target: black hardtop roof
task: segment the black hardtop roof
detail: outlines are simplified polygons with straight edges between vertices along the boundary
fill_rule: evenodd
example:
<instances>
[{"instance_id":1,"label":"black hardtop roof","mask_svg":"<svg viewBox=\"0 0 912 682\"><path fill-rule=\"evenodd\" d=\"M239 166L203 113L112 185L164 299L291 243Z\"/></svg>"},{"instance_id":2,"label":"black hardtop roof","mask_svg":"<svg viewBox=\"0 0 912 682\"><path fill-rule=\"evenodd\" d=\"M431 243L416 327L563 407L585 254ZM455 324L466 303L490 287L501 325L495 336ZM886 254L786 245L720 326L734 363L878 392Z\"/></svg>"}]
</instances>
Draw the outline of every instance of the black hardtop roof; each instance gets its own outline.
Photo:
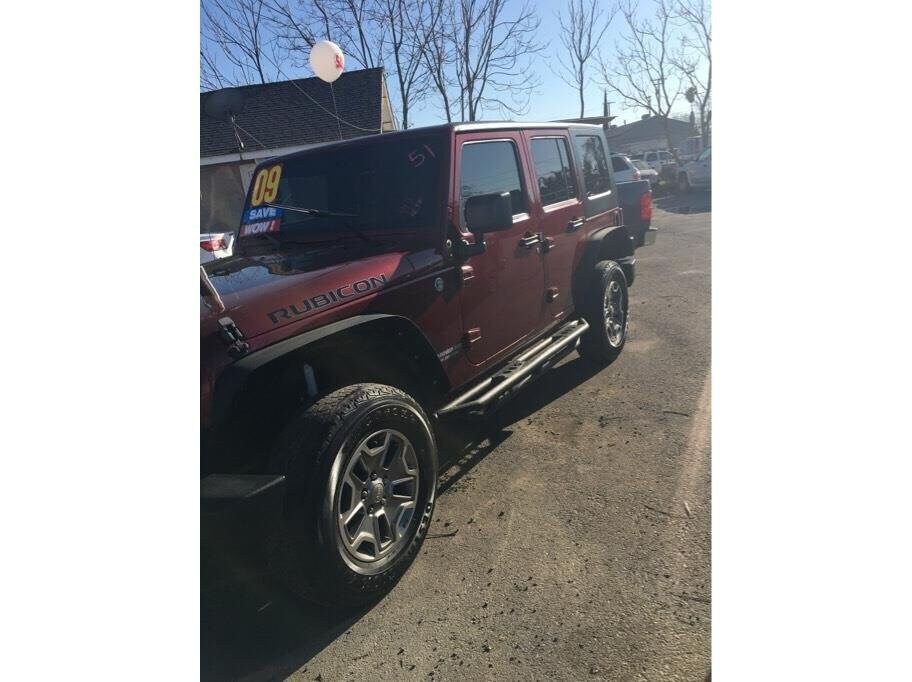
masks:
<instances>
[{"instance_id":1,"label":"black hardtop roof","mask_svg":"<svg viewBox=\"0 0 912 682\"><path fill-rule=\"evenodd\" d=\"M292 153L261 160L260 164L272 163L279 159L293 159L319 149L363 146L382 141L399 140L436 133L487 131L528 129L571 129L602 130L602 126L590 124L559 122L525 122L503 121L487 121L468 123L449 123L362 136L348 139L320 143Z\"/></svg>"}]
</instances>

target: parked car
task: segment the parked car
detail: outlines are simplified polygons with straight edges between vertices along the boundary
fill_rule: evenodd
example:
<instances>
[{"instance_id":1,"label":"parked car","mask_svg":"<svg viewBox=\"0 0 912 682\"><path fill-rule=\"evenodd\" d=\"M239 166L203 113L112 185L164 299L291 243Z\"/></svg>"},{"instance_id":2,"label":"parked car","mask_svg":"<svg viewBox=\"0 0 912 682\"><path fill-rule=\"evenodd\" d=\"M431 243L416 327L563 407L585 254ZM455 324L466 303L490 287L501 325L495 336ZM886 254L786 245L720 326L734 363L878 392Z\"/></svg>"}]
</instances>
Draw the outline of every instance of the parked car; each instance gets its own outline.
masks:
<instances>
[{"instance_id":1,"label":"parked car","mask_svg":"<svg viewBox=\"0 0 912 682\"><path fill-rule=\"evenodd\" d=\"M218 233L200 233L200 262L201 264L221 258L227 257L231 255L234 241L234 236L233 232L222 232Z\"/></svg>"},{"instance_id":2,"label":"parked car","mask_svg":"<svg viewBox=\"0 0 912 682\"><path fill-rule=\"evenodd\" d=\"M616 153L611 155L612 169L613 169L615 181L619 183L642 179L640 171L626 155Z\"/></svg>"},{"instance_id":3,"label":"parked car","mask_svg":"<svg viewBox=\"0 0 912 682\"><path fill-rule=\"evenodd\" d=\"M678 189L681 193L688 193L692 188L707 189L711 188L711 147L707 147L696 160L685 164L678 173L677 181Z\"/></svg>"},{"instance_id":4,"label":"parked car","mask_svg":"<svg viewBox=\"0 0 912 682\"><path fill-rule=\"evenodd\" d=\"M616 184L603 129L595 125L503 122L441 125L343 141L264 161L256 168L232 255L201 266L201 506L203 530L228 523L233 530L220 535L237 540L241 528L268 538L263 550L274 575L296 593L323 604L366 604L391 588L418 555L434 514L441 430L444 424L482 418L574 350L595 367L605 367L623 351L628 331L628 288L634 283L636 245L653 241L651 191L645 180Z\"/></svg>"},{"instance_id":5,"label":"parked car","mask_svg":"<svg viewBox=\"0 0 912 682\"><path fill-rule=\"evenodd\" d=\"M675 157L670 151L651 151L643 153L643 160L652 168L656 171L661 174L664 167L675 164Z\"/></svg>"},{"instance_id":6,"label":"parked car","mask_svg":"<svg viewBox=\"0 0 912 682\"><path fill-rule=\"evenodd\" d=\"M689 137L684 141L683 150L678 154L678 158L681 163L686 163L696 159L705 149L702 136L699 135Z\"/></svg>"},{"instance_id":7,"label":"parked car","mask_svg":"<svg viewBox=\"0 0 912 682\"><path fill-rule=\"evenodd\" d=\"M660 178L659 173L642 160L631 160L631 162L636 169L640 171L640 178L649 181L654 190L657 186Z\"/></svg>"}]
</instances>

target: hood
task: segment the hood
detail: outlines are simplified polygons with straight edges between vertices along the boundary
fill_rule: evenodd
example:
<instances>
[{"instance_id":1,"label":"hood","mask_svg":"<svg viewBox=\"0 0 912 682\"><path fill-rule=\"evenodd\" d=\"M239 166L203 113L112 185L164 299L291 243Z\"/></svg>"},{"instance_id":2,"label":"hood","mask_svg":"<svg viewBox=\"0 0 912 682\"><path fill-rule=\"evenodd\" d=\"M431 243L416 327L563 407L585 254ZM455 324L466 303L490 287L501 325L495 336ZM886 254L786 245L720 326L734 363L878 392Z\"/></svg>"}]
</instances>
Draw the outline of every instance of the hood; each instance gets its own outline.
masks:
<instances>
[{"instance_id":1,"label":"hood","mask_svg":"<svg viewBox=\"0 0 912 682\"><path fill-rule=\"evenodd\" d=\"M214 331L220 317L230 316L248 339L354 300L370 295L414 271L405 251L387 251L379 254L375 245L361 245L348 240L336 240L331 242L306 244L281 252L252 255L240 254L206 264L204 271L211 289L218 296L203 296L205 303L201 304L202 334Z\"/></svg>"}]
</instances>

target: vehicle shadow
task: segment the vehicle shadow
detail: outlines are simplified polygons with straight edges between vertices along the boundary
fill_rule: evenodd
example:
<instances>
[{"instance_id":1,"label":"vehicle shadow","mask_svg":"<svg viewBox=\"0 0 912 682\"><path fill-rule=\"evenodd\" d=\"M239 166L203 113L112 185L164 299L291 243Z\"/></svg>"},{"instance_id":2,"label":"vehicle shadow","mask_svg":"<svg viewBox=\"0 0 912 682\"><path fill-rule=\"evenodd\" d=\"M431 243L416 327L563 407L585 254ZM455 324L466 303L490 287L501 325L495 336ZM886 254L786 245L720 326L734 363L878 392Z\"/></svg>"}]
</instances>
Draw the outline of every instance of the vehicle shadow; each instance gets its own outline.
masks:
<instances>
[{"instance_id":1,"label":"vehicle shadow","mask_svg":"<svg viewBox=\"0 0 912 682\"><path fill-rule=\"evenodd\" d=\"M303 601L286 590L244 554L224 547L205 546L201 547L201 680L264 680L283 679L306 666L314 656L348 631L370 608L348 611L323 607ZM595 375L599 370L573 356L518 393L492 416L482 421L458 423L450 426L441 445L441 474L437 495L457 493L459 482L512 435L511 425L531 416L541 408Z\"/></svg>"},{"instance_id":2,"label":"vehicle shadow","mask_svg":"<svg viewBox=\"0 0 912 682\"><path fill-rule=\"evenodd\" d=\"M654 207L667 212L682 214L691 214L711 212L711 192L704 190L693 190L685 194L669 194L654 198Z\"/></svg>"}]
</instances>

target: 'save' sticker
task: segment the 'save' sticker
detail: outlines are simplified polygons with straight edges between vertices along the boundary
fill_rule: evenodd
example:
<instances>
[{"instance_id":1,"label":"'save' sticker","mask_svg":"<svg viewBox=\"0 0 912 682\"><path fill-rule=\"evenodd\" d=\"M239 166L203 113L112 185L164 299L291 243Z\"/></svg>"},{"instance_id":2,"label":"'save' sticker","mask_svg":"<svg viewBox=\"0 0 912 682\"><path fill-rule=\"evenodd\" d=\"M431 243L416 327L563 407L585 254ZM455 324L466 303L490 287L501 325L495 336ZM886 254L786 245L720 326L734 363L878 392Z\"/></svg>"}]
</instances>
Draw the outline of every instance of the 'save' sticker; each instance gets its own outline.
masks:
<instances>
[{"instance_id":1,"label":"'save' sticker","mask_svg":"<svg viewBox=\"0 0 912 682\"><path fill-rule=\"evenodd\" d=\"M277 218L281 218L283 215L283 210L275 207L267 206L268 207L256 208L251 208L244 211L241 223L247 223Z\"/></svg>"}]
</instances>

